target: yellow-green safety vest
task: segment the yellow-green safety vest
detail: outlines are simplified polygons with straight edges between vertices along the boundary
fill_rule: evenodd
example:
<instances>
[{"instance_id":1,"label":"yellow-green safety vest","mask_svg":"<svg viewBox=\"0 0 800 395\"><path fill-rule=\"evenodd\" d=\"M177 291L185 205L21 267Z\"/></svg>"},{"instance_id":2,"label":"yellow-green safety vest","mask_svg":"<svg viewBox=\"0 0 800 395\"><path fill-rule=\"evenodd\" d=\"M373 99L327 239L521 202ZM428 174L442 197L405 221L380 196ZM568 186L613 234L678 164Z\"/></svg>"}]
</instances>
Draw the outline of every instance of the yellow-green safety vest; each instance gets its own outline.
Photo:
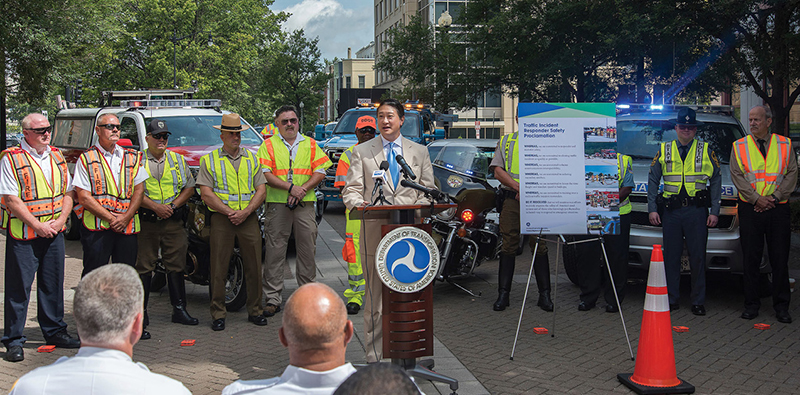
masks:
<instances>
[{"instance_id":1,"label":"yellow-green safety vest","mask_svg":"<svg viewBox=\"0 0 800 395\"><path fill-rule=\"evenodd\" d=\"M255 176L261 169L254 154L246 148L240 148L241 155L238 169L234 169L231 161L224 158L225 154L222 146L201 158L201 166L205 166L215 181L213 191L221 200L225 204L233 210L243 210L248 206L255 192L255 187L253 181Z\"/></svg>"},{"instance_id":2,"label":"yellow-green safety vest","mask_svg":"<svg viewBox=\"0 0 800 395\"><path fill-rule=\"evenodd\" d=\"M617 161L619 181L619 187L621 188L625 177L627 173L627 169L631 166L632 158L629 156L617 153ZM632 210L632 206L630 202L630 194L627 198L619 203L619 214L622 215L629 214Z\"/></svg>"},{"instance_id":3,"label":"yellow-green safety vest","mask_svg":"<svg viewBox=\"0 0 800 395\"><path fill-rule=\"evenodd\" d=\"M513 132L515 133L503 136L501 140L501 144L504 150L505 170L515 181L519 182L519 151L517 145L518 141L518 132Z\"/></svg>"},{"instance_id":4,"label":"yellow-green safety vest","mask_svg":"<svg viewBox=\"0 0 800 395\"><path fill-rule=\"evenodd\" d=\"M173 151L168 150L164 152L166 153L165 164L162 175L160 179L156 179L149 168L150 162L148 159L145 163L145 169L150 176L145 182L145 195L158 204L168 204L174 201L181 191L186 181L187 167L184 157Z\"/></svg>"},{"instance_id":5,"label":"yellow-green safety vest","mask_svg":"<svg viewBox=\"0 0 800 395\"><path fill-rule=\"evenodd\" d=\"M134 189L134 180L140 166L142 157L141 153L130 149L124 149L120 172L119 182L117 183L106 160L96 147L92 147L81 155L80 160L86 168L91 190L92 197L104 208L112 213L119 214L126 213L129 208ZM78 217L82 219L84 226L91 231L105 230L110 228L110 224L106 221L101 219L80 205L76 205L73 209ZM139 216L135 213L122 233L127 234L134 234L140 232Z\"/></svg>"},{"instance_id":6,"label":"yellow-green safety vest","mask_svg":"<svg viewBox=\"0 0 800 395\"><path fill-rule=\"evenodd\" d=\"M783 180L789 164L789 155L793 154L791 140L784 136L778 135L773 133L770 138L766 159L761 153L753 136L749 135L736 141L734 146L737 162L745 178L760 196L771 196ZM787 195L780 203L785 203L789 200ZM745 200L740 192L740 199Z\"/></svg>"},{"instance_id":7,"label":"yellow-green safety vest","mask_svg":"<svg viewBox=\"0 0 800 395\"><path fill-rule=\"evenodd\" d=\"M713 174L713 166L709 154L709 145L703 141L693 140L684 162L681 158L676 141L661 143L659 161L662 167L662 174L664 181L664 190L663 195L667 197L678 194L683 186L689 196L694 197L697 191L707 189L707 182Z\"/></svg>"},{"instance_id":8,"label":"yellow-green safety vest","mask_svg":"<svg viewBox=\"0 0 800 395\"><path fill-rule=\"evenodd\" d=\"M302 185L308 181L316 170L326 169L332 165L330 159L319 148L315 140L307 136L297 146L294 160L292 162L290 154L278 133L265 141L259 149L257 155L262 166L283 181L288 181L290 170L292 174L292 184L297 185ZM281 189L267 186L265 202L270 203L285 203L288 199L288 190ZM310 187L302 201L316 201L314 189Z\"/></svg>"}]
</instances>

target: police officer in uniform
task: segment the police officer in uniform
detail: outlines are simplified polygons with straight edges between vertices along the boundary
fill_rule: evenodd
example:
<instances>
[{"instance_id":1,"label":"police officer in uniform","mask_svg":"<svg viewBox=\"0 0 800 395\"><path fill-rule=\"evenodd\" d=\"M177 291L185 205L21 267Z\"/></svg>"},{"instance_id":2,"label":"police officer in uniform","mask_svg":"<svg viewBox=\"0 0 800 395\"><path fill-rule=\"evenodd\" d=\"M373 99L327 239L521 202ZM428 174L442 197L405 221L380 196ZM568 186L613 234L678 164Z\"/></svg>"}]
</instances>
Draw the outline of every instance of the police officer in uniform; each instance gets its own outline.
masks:
<instances>
[{"instance_id":1,"label":"police officer in uniform","mask_svg":"<svg viewBox=\"0 0 800 395\"><path fill-rule=\"evenodd\" d=\"M140 275L144 288L144 329L149 323L147 308L152 277L159 254L159 248L166 272L170 301L173 307L172 322L188 325L196 325L200 322L186 311L186 295L183 274L186 262L186 253L188 241L184 227L187 200L194 194L194 180L182 155L166 149L170 133L164 120L154 119L148 123L146 136L147 148L144 168L149 176L145 183L145 194L139 211L141 223L141 231L138 238L138 253L136 268ZM150 333L143 329L142 339L150 339Z\"/></svg>"},{"instance_id":2,"label":"police officer in uniform","mask_svg":"<svg viewBox=\"0 0 800 395\"><path fill-rule=\"evenodd\" d=\"M501 192L505 195L500 216L500 230L502 237L502 248L499 261L498 284L498 298L493 306L493 310L501 311L510 305L510 291L514 273L516 256L520 241L519 165L520 161L519 153L518 132L503 136L498 145L489 168L494 168L494 174L496 179L501 182ZM553 311L553 304L550 293L551 288L549 262L546 243L537 236L530 236L530 247L534 251L535 243L539 243L537 254L534 260L534 272L539 292L537 304L543 311Z\"/></svg>"},{"instance_id":3,"label":"police officer in uniform","mask_svg":"<svg viewBox=\"0 0 800 395\"><path fill-rule=\"evenodd\" d=\"M614 287L621 304L625 294L625 286L627 279L627 275L629 240L632 208L629 197L635 185L633 175L631 157L617 153L617 157L619 192L619 234L607 234L603 236L608 260L614 280ZM619 307L614 296L614 290L610 285L607 272L601 267L605 262L599 242L586 242L575 245L577 254L576 259L579 266L579 270L581 293L578 311L588 311L594 307L599 296L603 277L607 279L604 297L606 304L605 310L609 313L615 313L619 311Z\"/></svg>"},{"instance_id":4,"label":"police officer in uniform","mask_svg":"<svg viewBox=\"0 0 800 395\"><path fill-rule=\"evenodd\" d=\"M21 122L24 138L18 147L13 147L3 151L0 163L0 192L10 215L6 237L4 283L4 329L2 341L6 348L5 359L10 362L18 362L24 359L23 345L26 341L23 331L26 320L31 288L35 276L37 280L38 323L47 344L65 348L78 348L81 342L67 334L67 325L64 321L64 298L63 294L65 247L63 231L73 204L73 196L68 168L61 151L49 145L52 129L47 118L40 114L34 113L26 116Z\"/></svg>"},{"instance_id":5,"label":"police officer in uniform","mask_svg":"<svg viewBox=\"0 0 800 395\"><path fill-rule=\"evenodd\" d=\"M361 221L349 219L349 209L345 213L346 220L346 238L343 250L343 258L348 264L348 278L349 288L345 288L344 295L347 300L346 306L348 314L353 315L358 313L361 307L365 290L365 281L362 268L359 247ZM337 165L334 187L344 188L347 174L350 167L350 160L354 147L375 137L376 131L375 119L370 115L360 117L357 121L355 131L358 143L350 147L342 153Z\"/></svg>"},{"instance_id":6,"label":"police officer in uniform","mask_svg":"<svg viewBox=\"0 0 800 395\"><path fill-rule=\"evenodd\" d=\"M772 271L773 293L773 306L778 322L791 323L792 319L789 313L790 293L788 270L788 259L791 242L791 211L787 199L796 187L798 169L791 140L786 137L768 132L772 121L771 112L766 106L756 106L749 112L749 123L751 134L736 141L733 146L730 164L731 179L739 192L738 212L740 223L740 238L743 256L745 309L741 316L744 320L757 318L760 305L758 289L760 270L765 237Z\"/></svg>"},{"instance_id":7,"label":"police officer in uniform","mask_svg":"<svg viewBox=\"0 0 800 395\"><path fill-rule=\"evenodd\" d=\"M73 184L79 204L74 208L83 225L80 229L83 252L83 276L96 268L108 263L110 258L114 263L124 263L134 266L137 258L137 235L141 229L137 213L144 194L144 181L149 177L146 171L141 171L142 157L141 153L131 149L123 148L117 144L120 137L120 121L116 115L107 113L99 116L95 129L98 139L97 143L81 155L75 166Z\"/></svg>"},{"instance_id":8,"label":"police officer in uniform","mask_svg":"<svg viewBox=\"0 0 800 395\"><path fill-rule=\"evenodd\" d=\"M650 169L648 183L648 203L649 221L654 226L662 225L664 258L670 309L679 309L681 258L685 239L689 257L692 285L691 297L692 313L696 315L705 315L705 270L708 229L717 225L721 202L721 178L718 160L708 144L695 139L698 126L704 124L696 120L696 114L693 109L685 107L678 111L677 119L672 120L678 137L675 141L661 143L660 150L653 159ZM665 180L663 194L657 195L661 178Z\"/></svg>"},{"instance_id":9,"label":"police officer in uniform","mask_svg":"<svg viewBox=\"0 0 800 395\"><path fill-rule=\"evenodd\" d=\"M232 254L237 240L242 258L247 299L248 320L259 326L267 325L267 319L263 316L260 265L262 252L261 236L256 211L264 199L266 182L256 156L246 148L240 148L241 132L250 126L242 125L239 114L223 114L221 124L213 127L220 129L223 146L202 157L197 182L203 200L212 212L210 220L210 281L212 330L220 331L225 329L226 308L225 303L225 283Z\"/></svg>"}]
</instances>

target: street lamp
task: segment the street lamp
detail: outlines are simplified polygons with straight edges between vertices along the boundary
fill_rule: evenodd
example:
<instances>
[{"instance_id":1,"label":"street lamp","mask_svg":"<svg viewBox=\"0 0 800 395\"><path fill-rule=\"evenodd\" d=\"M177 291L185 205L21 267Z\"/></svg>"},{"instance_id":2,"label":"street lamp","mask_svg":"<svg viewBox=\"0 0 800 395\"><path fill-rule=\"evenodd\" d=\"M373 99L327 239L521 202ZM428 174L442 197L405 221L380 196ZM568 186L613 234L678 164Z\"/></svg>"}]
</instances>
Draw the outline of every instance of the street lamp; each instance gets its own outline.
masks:
<instances>
[{"instance_id":1,"label":"street lamp","mask_svg":"<svg viewBox=\"0 0 800 395\"><path fill-rule=\"evenodd\" d=\"M452 23L452 17L446 9L438 19L438 25L442 30L441 38L440 39L442 43L440 50L448 50L449 41L447 36L448 30ZM449 104L447 101L447 95L443 94L441 96L444 103L435 103L443 106L439 109L446 109L449 113ZM445 71L444 82L441 87L443 93L449 86L448 82L449 80L449 75ZM438 81L439 77L437 70L434 70L435 74L434 79L434 87ZM447 134L446 138L449 138L449 128L446 129ZM437 89L435 89L433 94L436 94ZM439 52L435 52L437 55L437 60ZM434 40L434 47L437 41ZM449 61L449 58L444 60Z\"/></svg>"},{"instance_id":2,"label":"street lamp","mask_svg":"<svg viewBox=\"0 0 800 395\"><path fill-rule=\"evenodd\" d=\"M303 115L304 103L301 101L299 105L300 109L300 125L299 129L300 133L302 133L303 121Z\"/></svg>"},{"instance_id":3,"label":"street lamp","mask_svg":"<svg viewBox=\"0 0 800 395\"><path fill-rule=\"evenodd\" d=\"M191 37L195 35L194 33L179 37L177 36L177 32L175 31L170 39L173 44L173 75L174 89L178 89L177 79L176 74L177 67L176 66L176 47L178 42ZM214 45L212 34L205 32L201 32L197 34L201 34L208 33L208 46L210 47Z\"/></svg>"}]
</instances>

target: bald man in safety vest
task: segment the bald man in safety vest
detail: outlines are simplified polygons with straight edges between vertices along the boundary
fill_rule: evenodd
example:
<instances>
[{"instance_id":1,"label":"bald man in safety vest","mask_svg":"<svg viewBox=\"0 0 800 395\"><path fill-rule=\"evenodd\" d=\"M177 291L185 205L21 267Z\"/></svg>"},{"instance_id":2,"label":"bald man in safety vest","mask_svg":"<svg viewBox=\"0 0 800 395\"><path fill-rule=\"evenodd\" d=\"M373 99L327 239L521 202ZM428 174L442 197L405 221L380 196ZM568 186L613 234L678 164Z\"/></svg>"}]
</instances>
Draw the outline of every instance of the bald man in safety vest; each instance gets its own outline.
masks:
<instances>
[{"instance_id":1,"label":"bald man in safety vest","mask_svg":"<svg viewBox=\"0 0 800 395\"><path fill-rule=\"evenodd\" d=\"M791 211L787 200L796 186L798 169L791 140L787 137L768 132L773 119L770 109L764 106L755 106L749 113L749 123L751 134L736 141L733 145L730 162L731 178L739 193L738 211L740 223L739 231L743 257L745 310L740 317L747 320L757 318L760 305L758 289L761 263L765 237L772 271L773 293L773 306L778 322L791 323L792 319L789 313L790 292L788 262L791 240Z\"/></svg>"},{"instance_id":2,"label":"bald man in safety vest","mask_svg":"<svg viewBox=\"0 0 800 395\"><path fill-rule=\"evenodd\" d=\"M24 138L18 147L13 147L3 151L0 163L0 192L9 215L4 278L4 329L2 342L7 348L5 359L11 362L18 362L24 360L23 345L26 341L23 331L25 325L30 293L34 276L38 278L37 286L38 322L47 344L65 348L78 348L81 342L67 334L67 325L64 321L64 303L63 292L65 251L64 236L65 224L73 205L71 179L64 157L58 149L49 145L52 129L47 118L34 112L21 121Z\"/></svg>"}]
</instances>

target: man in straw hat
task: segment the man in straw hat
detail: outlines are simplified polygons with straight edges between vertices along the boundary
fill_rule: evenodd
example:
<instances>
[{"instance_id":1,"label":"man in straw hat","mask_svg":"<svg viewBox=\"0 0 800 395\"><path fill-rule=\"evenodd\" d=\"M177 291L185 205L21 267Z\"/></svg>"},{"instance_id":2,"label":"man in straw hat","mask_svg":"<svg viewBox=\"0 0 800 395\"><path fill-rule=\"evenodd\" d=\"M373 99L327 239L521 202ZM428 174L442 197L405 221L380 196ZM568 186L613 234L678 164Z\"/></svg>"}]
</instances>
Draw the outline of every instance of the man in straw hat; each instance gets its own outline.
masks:
<instances>
[{"instance_id":1,"label":"man in straw hat","mask_svg":"<svg viewBox=\"0 0 800 395\"><path fill-rule=\"evenodd\" d=\"M202 157L197 182L203 200L212 212L210 220L210 277L212 328L215 332L225 329L226 310L225 305L225 282L232 253L237 239L243 262L247 299L248 320L259 326L268 325L261 304L262 289L259 273L261 253L261 240L258 219L255 212L264 200L266 181L255 155L247 149L240 148L241 132L250 126L242 125L239 114L223 114L221 125L213 126L221 131L220 136L223 146Z\"/></svg>"},{"instance_id":2,"label":"man in straw hat","mask_svg":"<svg viewBox=\"0 0 800 395\"><path fill-rule=\"evenodd\" d=\"M691 292L692 314L705 315L705 265L708 228L716 226L721 206L721 179L719 162L709 144L695 139L698 127L704 124L696 120L696 114L693 109L686 107L679 109L676 119L670 120L675 126L677 140L661 143L659 151L651 163L648 182L648 203L649 221L653 226L662 225L665 268L669 298L670 310L679 309L681 257L685 240L688 251L692 283ZM658 195L660 180L664 178L664 192Z\"/></svg>"}]
</instances>

